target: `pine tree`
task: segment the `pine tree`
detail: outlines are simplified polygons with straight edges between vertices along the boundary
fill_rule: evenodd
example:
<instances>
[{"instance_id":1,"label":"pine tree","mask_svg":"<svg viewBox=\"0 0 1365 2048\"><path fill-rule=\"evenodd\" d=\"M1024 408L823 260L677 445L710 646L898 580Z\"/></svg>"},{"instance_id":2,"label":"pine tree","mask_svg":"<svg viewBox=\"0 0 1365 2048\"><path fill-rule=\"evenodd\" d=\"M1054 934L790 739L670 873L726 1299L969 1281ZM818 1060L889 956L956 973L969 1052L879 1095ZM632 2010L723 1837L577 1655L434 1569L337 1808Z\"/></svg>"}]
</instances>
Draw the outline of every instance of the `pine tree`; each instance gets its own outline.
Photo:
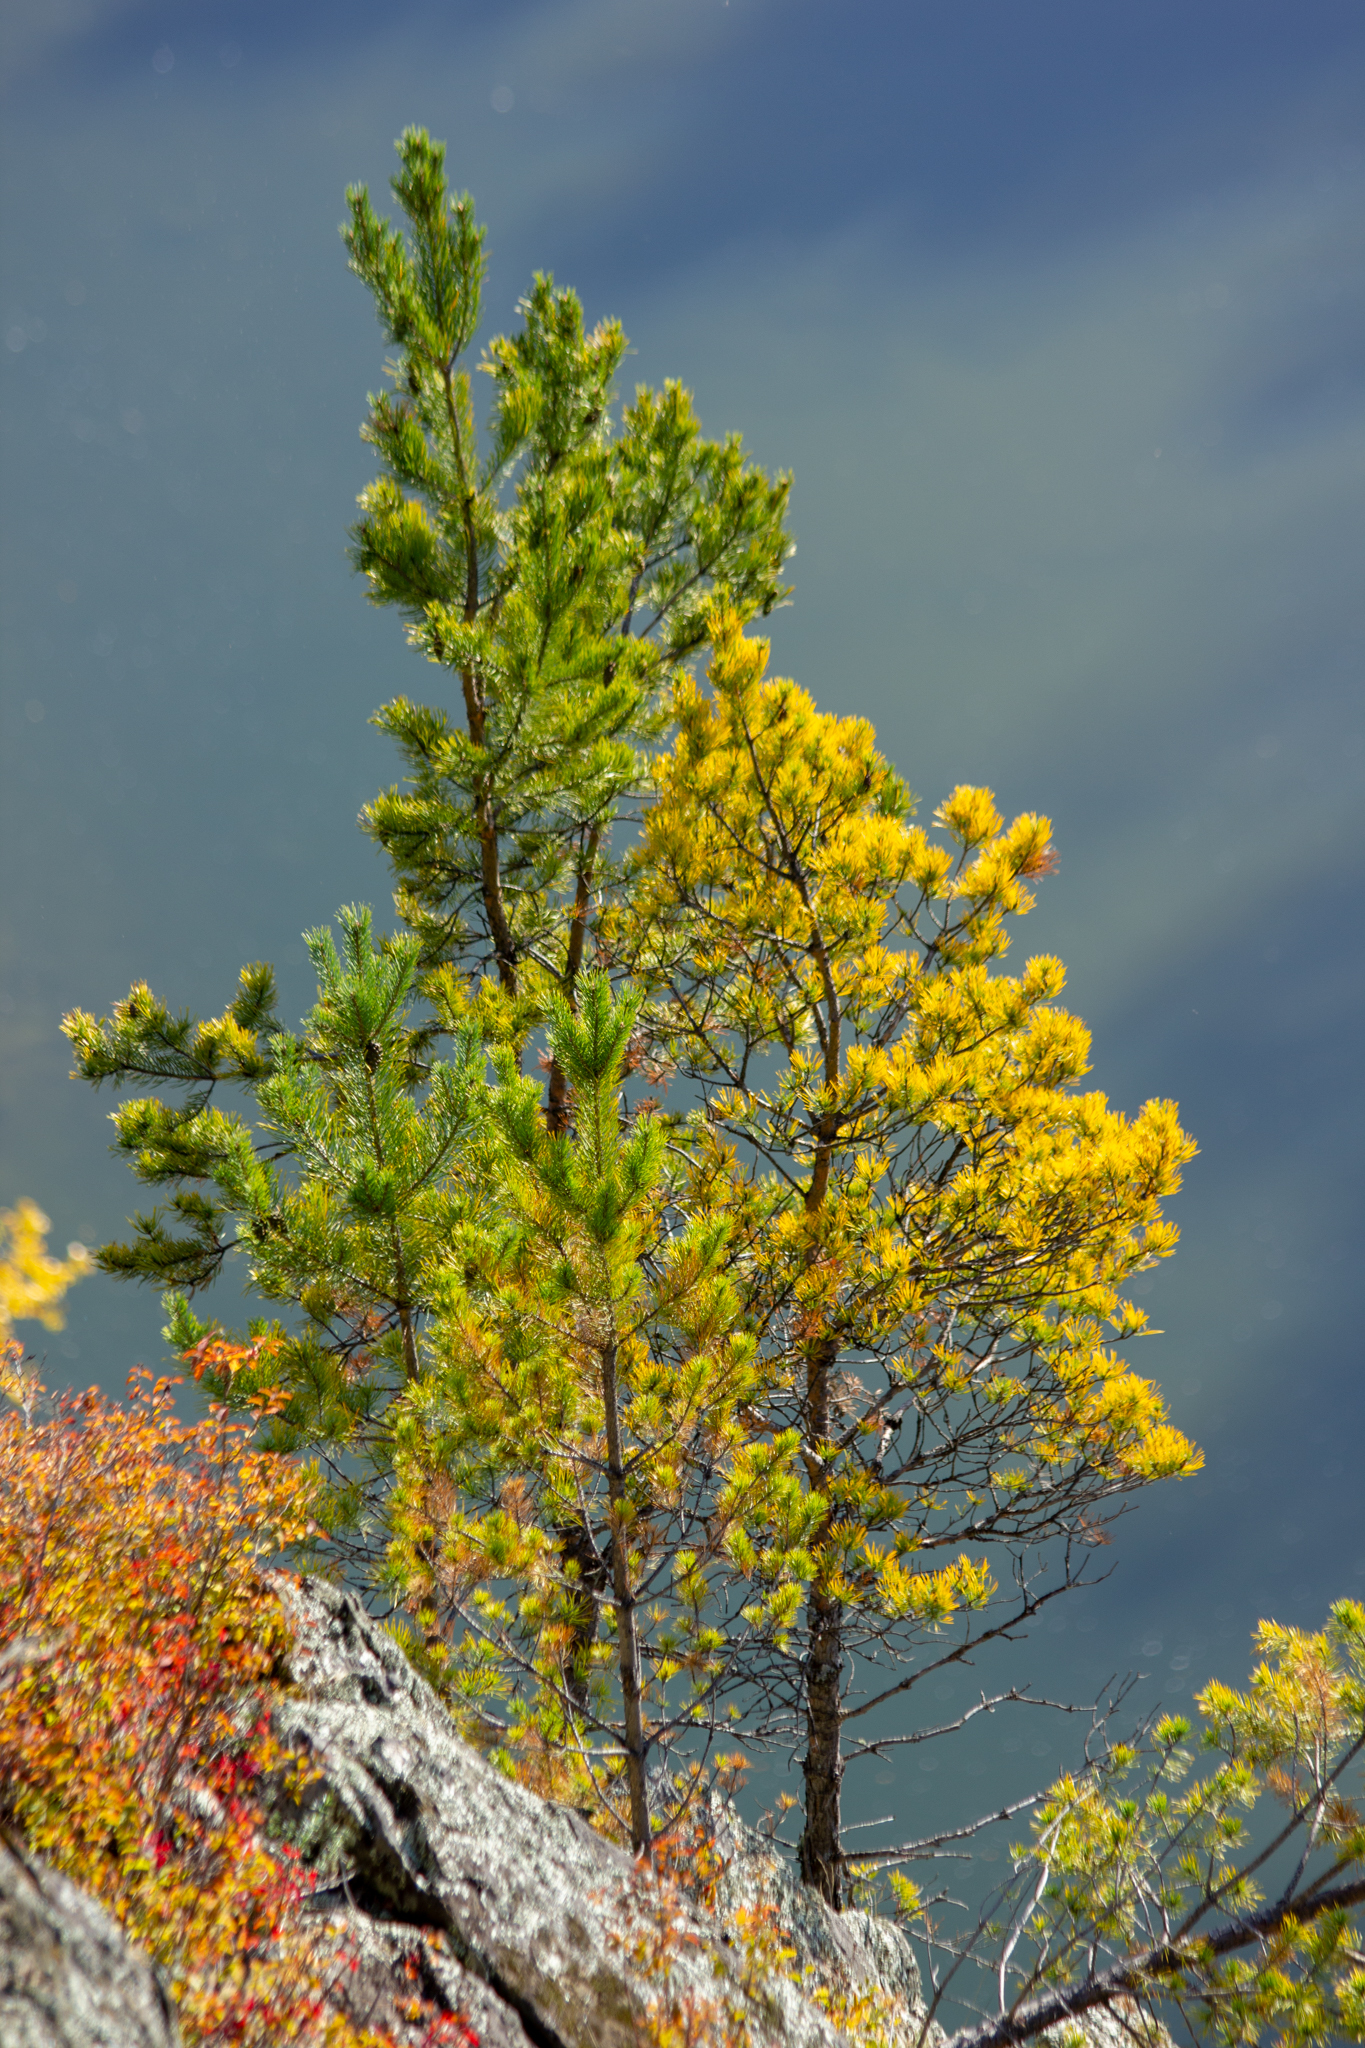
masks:
<instances>
[{"instance_id":1,"label":"pine tree","mask_svg":"<svg viewBox=\"0 0 1365 2048\"><path fill-rule=\"evenodd\" d=\"M744 622L781 599L786 488L745 465L737 441L703 442L682 390L640 394L613 428L610 385L625 345L614 325L586 332L576 298L537 278L518 335L488 345L493 408L480 455L466 357L477 328L483 245L469 201L448 195L441 150L413 129L399 143L406 239L353 190L346 243L399 353L365 430L386 468L363 498L355 555L375 601L401 608L414 646L451 674L456 713L398 702L382 712L410 774L365 814L394 869L407 936L375 945L363 914L344 913L342 955L314 934L320 1005L302 1035L280 1029L269 969L253 967L219 1019L177 1018L140 986L108 1021L67 1019L80 1071L93 1081L180 1083L185 1100L125 1102L115 1129L140 1178L170 1197L99 1257L104 1269L196 1292L240 1249L261 1295L293 1311L257 1356L284 1398L274 1439L331 1461L334 1527L372 1577L392 1535L391 1572L427 1615L428 1654L472 1707L501 1693L516 1728L579 1747L594 1725L626 1760L631 1835L648 1842L642 1787L650 1741L669 1739L679 1692L702 1673L706 1728L744 1695L751 1734L804 1746L803 1875L837 1904L844 1888L839 1796L845 1761L921 1733L865 1739L855 1723L1076 1582L1106 1519L1134 1488L1197 1465L1151 1383L1124 1369L1113 1347L1144 1328L1122 1287L1176 1241L1160 1210L1192 1148L1168 1103L1126 1119L1084 1088L1088 1036L1061 1008L1059 962L997 967L1050 853L1046 820L1000 821L988 791L956 790L938 813L947 845L922 832L866 721L823 716L793 683L768 681ZM644 1509L607 1451L565 1448L572 1416L607 1432L605 1301L642 1304L621 1405L635 1471L674 1474ZM757 1475L721 1542L696 1536L729 1482L706 1431ZM696 1299L727 1304L715 1344L664 1280L707 1243ZM619 1011L593 981L599 1067L573 1021L592 959L621 988ZM624 1649L643 1586L673 1585L659 1628ZM668 1113L622 1098L633 1070L681 1083ZM547 1094L537 1123L520 1065L546 1022ZM611 848L612 820L639 795L641 841L624 861ZM173 1340L194 1353L208 1327L174 1300ZM849 1695L853 1659L886 1675L872 1696ZM215 1107L222 1086L246 1089L258 1121ZM508 1567L501 1589L478 1577L479 1545ZM226 1382L203 1366L215 1393L245 1403L261 1386ZM563 1409L536 1409L536 1374L551 1376ZM493 1095L482 1078L482 1045L502 1062ZM677 741L650 761L643 749L671 723ZM709 693L688 665L711 649ZM598 1203L618 1236L593 1238ZM593 1690L620 1655L610 1700Z\"/></svg>"},{"instance_id":2,"label":"pine tree","mask_svg":"<svg viewBox=\"0 0 1365 2048\"><path fill-rule=\"evenodd\" d=\"M637 1005L594 972L582 982L579 1014L552 997L551 1047L575 1104L571 1134L548 1131L538 1091L504 1049L491 1111L502 1142L491 1171L505 1221L490 1213L462 1239L460 1268L448 1267L426 1375L408 1391L396 1430L398 1477L393 1573L419 1607L430 1665L449 1691L488 1718L494 1693L511 1696L504 1738L550 1744L577 1766L577 1785L605 1807L640 1854L653 1849L650 1768L683 1736L714 1738L746 1686L750 1645L783 1642L800 1598L785 1561L804 1510L790 1468L797 1438L755 1427L763 1385L730 1267L735 1217L695 1189L688 1213L677 1213L661 1122L651 1113L623 1116L622 1084ZM758 1555L751 1531L785 1536ZM751 1598L737 1612L733 1587L743 1578Z\"/></svg>"},{"instance_id":3,"label":"pine tree","mask_svg":"<svg viewBox=\"0 0 1365 2048\"><path fill-rule=\"evenodd\" d=\"M994 971L1009 942L1006 920L1030 908L1029 880L1051 866L1048 821L1027 815L1005 830L988 792L960 787L938 811L947 846L911 823L911 801L862 720L823 715L793 682L764 678L767 646L718 613L709 693L687 680L674 690L675 747L659 758L627 889L605 920L605 941L645 991L649 1051L700 1091L705 1106L688 1127L696 1171L729 1178L735 1209L764 1208L742 1275L746 1316L767 1354L770 1427L796 1431L817 1526L808 1557L805 1640L765 1673L778 1725L803 1730L806 1798L801 1871L836 1906L844 1891L839 1799L847 1749L868 1756L917 1736L861 1737L855 1725L1079 1581L1087 1551L1124 1495L1156 1478L1197 1470L1200 1456L1169 1423L1158 1389L1122 1366L1112 1343L1141 1335L1147 1319L1119 1291L1130 1277L1174 1249L1177 1234L1159 1211L1193 1149L1170 1103L1151 1102L1130 1122L1081 1087L1089 1034L1055 1003L1064 979L1056 959L1033 958L1016 977Z\"/></svg>"},{"instance_id":4,"label":"pine tree","mask_svg":"<svg viewBox=\"0 0 1365 2048\"><path fill-rule=\"evenodd\" d=\"M788 479L769 480L745 460L739 439L705 440L683 387L639 388L615 426L612 387L628 343L615 320L587 331L579 298L540 274L521 305L521 331L492 341L477 367L491 379L492 406L481 446L467 360L479 323L484 238L468 197L449 194L442 147L412 128L401 137L394 194L408 221L408 236L378 218L363 187L350 190L346 245L397 354L388 367L392 389L373 397L364 436L382 457L384 474L363 493L353 552L373 602L401 610L411 644L452 677L458 715L398 698L376 716L403 756L409 787L388 789L366 810L364 823L393 863L401 917L423 940L424 962L492 972L504 997L543 1010L546 990L574 991L595 891L609 885L611 821L640 778L639 744L658 728L658 704L683 663L706 644L709 597L720 592L745 617L781 601Z\"/></svg>"},{"instance_id":5,"label":"pine tree","mask_svg":"<svg viewBox=\"0 0 1365 2048\"><path fill-rule=\"evenodd\" d=\"M350 189L343 240L398 354L388 365L392 389L372 397L363 436L381 455L385 472L364 493L352 543L372 601L401 611L410 643L453 677L458 712L396 700L375 715L397 742L410 782L380 794L363 819L393 864L401 918L420 940L428 1008L412 1052L470 1020L495 1040L522 1048L556 989L572 999L599 896L612 888L611 823L647 773L640 745L656 731L671 680L704 644L714 594L748 617L783 601L788 478L769 479L745 460L738 436L706 441L682 385L638 389L617 430L612 420L613 379L628 345L616 321L586 332L579 299L540 275L521 305L521 330L492 340L477 367L489 375L494 403L481 449L467 358L479 326L484 238L468 197L449 193L442 146L415 128L400 137L394 192L408 223L408 237L377 216L364 188ZM65 1022L82 1078L183 1090L179 1103L149 1098L117 1120L118 1143L144 1182L169 1191L163 1208L136 1217L133 1241L101 1248L102 1270L193 1290L211 1283L229 1249L197 1149L180 1158L177 1137L224 1088L256 1089L270 1074L280 1023L272 969L256 962L219 1018L179 1016L140 982L104 1021L77 1010ZM564 1081L550 1073L550 1121L562 1128Z\"/></svg>"},{"instance_id":6,"label":"pine tree","mask_svg":"<svg viewBox=\"0 0 1365 2048\"><path fill-rule=\"evenodd\" d=\"M378 218L363 188L350 190L344 242L397 352L362 433L383 459L384 473L362 496L353 554L374 602L399 608L414 646L454 675L461 717L399 699L376 715L402 752L412 786L383 793L365 813L365 824L391 857L426 1002L385 1056L408 1061L408 1082L421 1093L434 1039L473 1028L520 1053L556 989L571 995L585 955L595 891L611 885L611 821L644 774L640 743L654 730L668 680L705 638L708 595L720 589L747 614L782 601L787 486L746 463L738 437L704 440L684 388L640 389L615 430L612 383L627 346L618 322L586 331L579 299L540 276L523 302L521 330L492 340L478 367L489 375L494 401L481 448L467 358L479 325L484 236L468 201L447 189L443 149L415 128L401 137L394 189L409 235ZM273 972L260 962L244 970L234 1002L210 1021L175 1014L142 983L104 1021L77 1010L64 1021L81 1075L98 1085L178 1087L180 1101L140 1095L115 1115L117 1144L161 1204L135 1217L133 1239L99 1249L101 1269L194 1294L214 1282L237 1244L250 1243L253 1261L272 1241L260 1228L236 1237L247 1178L246 1126L213 1108L224 1089L261 1100L292 1040L277 1014ZM354 1364L376 1328L386 1344L404 1287L396 1273L378 1305L290 1272L277 1243L257 1269L264 1292L305 1306L307 1342L278 1356L286 1376L297 1367L296 1404L279 1424L338 1446L361 1407L368 1441L388 1394L372 1401ZM262 1129L254 1142L264 1161L284 1159L294 1140ZM565 1081L551 1068L549 1119L564 1128ZM227 1145L242 1181L228 1195L218 1152ZM340 1319L316 1319L303 1297L341 1303ZM197 1326L176 1308L177 1342ZM409 1337L428 1311L415 1295Z\"/></svg>"}]
</instances>

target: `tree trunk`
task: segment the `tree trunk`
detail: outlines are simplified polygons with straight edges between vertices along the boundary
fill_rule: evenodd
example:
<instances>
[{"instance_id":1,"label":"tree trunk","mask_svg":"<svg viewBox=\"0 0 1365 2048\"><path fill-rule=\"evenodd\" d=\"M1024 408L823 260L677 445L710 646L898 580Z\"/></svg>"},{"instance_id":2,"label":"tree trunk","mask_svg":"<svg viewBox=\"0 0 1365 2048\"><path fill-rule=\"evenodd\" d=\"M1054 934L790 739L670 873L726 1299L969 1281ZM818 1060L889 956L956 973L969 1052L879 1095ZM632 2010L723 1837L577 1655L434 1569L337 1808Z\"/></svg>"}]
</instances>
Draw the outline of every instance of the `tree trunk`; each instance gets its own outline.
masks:
<instances>
[{"instance_id":1,"label":"tree trunk","mask_svg":"<svg viewBox=\"0 0 1365 2048\"><path fill-rule=\"evenodd\" d=\"M810 1644L806 1675L807 1752L802 1764L805 1783L805 1821L799 1852L802 1882L816 1889L836 1911L842 1907L841 1788L843 1769L841 1742L842 1611L839 1603L813 1593L810 1604Z\"/></svg>"},{"instance_id":2,"label":"tree trunk","mask_svg":"<svg viewBox=\"0 0 1365 2048\"><path fill-rule=\"evenodd\" d=\"M592 1649L598 1634L600 1601L612 1576L613 1544L607 1539L604 1558L584 1521L563 1523L554 1530L563 1558L578 1565L577 1590L570 1643L564 1666L564 1686L577 1712L586 1714L589 1704Z\"/></svg>"},{"instance_id":3,"label":"tree trunk","mask_svg":"<svg viewBox=\"0 0 1365 2048\"><path fill-rule=\"evenodd\" d=\"M818 1581L809 1595L809 1648L806 1664L807 1752L802 1764L805 1781L805 1822L799 1850L802 1882L816 1889L836 1911L842 1904L842 1877L840 1796L843 1767L841 1743L843 1647L841 1602L820 1591ZM825 1337L808 1349L805 1412L808 1470L813 1490L827 1492L829 1478L818 1452L830 1437L831 1378L838 1355L837 1342Z\"/></svg>"},{"instance_id":4,"label":"tree trunk","mask_svg":"<svg viewBox=\"0 0 1365 2048\"><path fill-rule=\"evenodd\" d=\"M634 1592L630 1580L629 1549L622 1513L625 1505L625 1483L621 1446L616 1373L616 1347L613 1342L601 1352L605 1421L608 1449L608 1488L613 1514L611 1562L618 1637L619 1670L622 1698L632 1841L636 1854L652 1861L652 1832L646 1773L646 1746L639 1642Z\"/></svg>"}]
</instances>

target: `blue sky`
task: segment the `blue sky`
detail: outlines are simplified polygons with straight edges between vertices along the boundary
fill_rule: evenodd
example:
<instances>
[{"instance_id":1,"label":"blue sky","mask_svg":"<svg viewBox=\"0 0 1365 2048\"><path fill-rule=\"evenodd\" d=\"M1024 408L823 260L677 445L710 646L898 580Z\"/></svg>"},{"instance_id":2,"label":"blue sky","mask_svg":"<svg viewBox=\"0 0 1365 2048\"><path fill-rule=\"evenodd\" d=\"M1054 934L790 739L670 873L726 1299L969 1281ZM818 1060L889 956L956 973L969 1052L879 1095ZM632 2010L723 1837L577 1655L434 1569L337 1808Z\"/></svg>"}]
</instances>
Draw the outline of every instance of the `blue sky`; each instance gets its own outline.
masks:
<instances>
[{"instance_id":1,"label":"blue sky","mask_svg":"<svg viewBox=\"0 0 1365 2048\"><path fill-rule=\"evenodd\" d=\"M927 809L961 779L1053 817L1062 864L1017 943L1067 960L1072 1003L1095 1029L1095 1082L1123 1107L1174 1095L1202 1148L1176 1208L1184 1246L1144 1301L1166 1333L1141 1358L1210 1455L1207 1476L1144 1501L1114 1544L1115 1579L1048 1653L1077 1683L1138 1661L1171 1696L1216 1668L1235 1677L1256 1615L1313 1623L1336 1592L1365 1589L1361 1357L1362 657L1365 652L1365 15L1357 4L1030 4L1030 0L833 6L781 0L564 0L546 6L20 4L0 31L5 103L0 229L0 831L4 848L0 1201L33 1194L63 1239L116 1233L134 1190L107 1152L102 1104L70 1083L54 1020L70 1004L104 1009L139 975L177 1004L219 1008L243 959L275 958L293 1012L309 1000L298 933L352 898L386 903L386 877L353 818L393 769L368 713L423 680L392 621L369 612L343 561L344 528L368 471L356 430L383 351L335 235L348 180L384 189L398 128L416 119L444 138L490 229L489 325L505 324L533 268L549 268L633 336L629 376L687 381L709 431L738 428L763 462L794 470L795 603L774 621L774 659L833 709L866 713ZM51 1370L108 1384L161 1353L157 1304L100 1279L79 1289Z\"/></svg>"}]
</instances>

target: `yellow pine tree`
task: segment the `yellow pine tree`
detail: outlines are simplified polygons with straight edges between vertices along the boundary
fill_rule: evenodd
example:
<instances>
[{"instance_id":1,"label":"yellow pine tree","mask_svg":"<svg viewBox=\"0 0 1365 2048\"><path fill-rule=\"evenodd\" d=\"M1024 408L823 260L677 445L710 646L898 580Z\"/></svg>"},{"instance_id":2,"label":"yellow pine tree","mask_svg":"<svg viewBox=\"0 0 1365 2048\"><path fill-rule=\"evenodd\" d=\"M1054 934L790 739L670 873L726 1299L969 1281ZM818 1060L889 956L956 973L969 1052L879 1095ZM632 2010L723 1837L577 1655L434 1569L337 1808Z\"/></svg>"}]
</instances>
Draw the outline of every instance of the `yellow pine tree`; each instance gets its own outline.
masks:
<instances>
[{"instance_id":1,"label":"yellow pine tree","mask_svg":"<svg viewBox=\"0 0 1365 2048\"><path fill-rule=\"evenodd\" d=\"M766 644L718 614L709 692L688 680L675 690L676 745L660 760L626 894L604 923L610 951L646 990L652 1053L700 1088L705 1106L690 1119L693 1171L712 1187L728 1178L733 1212L749 1219L745 1320L763 1335L770 1428L795 1431L818 1530L800 1567L807 1581L804 1640L763 1681L804 1722L806 1805L802 1874L836 1904L841 1896L840 1790L845 1759L907 1738L855 1728L977 1641L1018 1625L1076 1578L1120 1497L1153 1479L1197 1470L1201 1456L1169 1422L1158 1388L1122 1365L1114 1343L1143 1333L1146 1318L1120 1291L1132 1274L1173 1251L1177 1233L1160 1211L1194 1149L1169 1102L1151 1102L1129 1119L1083 1086L1090 1040L1059 1004L1064 970L1045 956L1003 973L1009 920L1031 907L1030 880L1052 864L1048 822L1029 815L1004 828L988 791L959 787L938 810L939 839L914 824L907 791L879 754L868 722L822 714L794 682L765 678ZM873 1681L849 1693L852 1658Z\"/></svg>"}]
</instances>

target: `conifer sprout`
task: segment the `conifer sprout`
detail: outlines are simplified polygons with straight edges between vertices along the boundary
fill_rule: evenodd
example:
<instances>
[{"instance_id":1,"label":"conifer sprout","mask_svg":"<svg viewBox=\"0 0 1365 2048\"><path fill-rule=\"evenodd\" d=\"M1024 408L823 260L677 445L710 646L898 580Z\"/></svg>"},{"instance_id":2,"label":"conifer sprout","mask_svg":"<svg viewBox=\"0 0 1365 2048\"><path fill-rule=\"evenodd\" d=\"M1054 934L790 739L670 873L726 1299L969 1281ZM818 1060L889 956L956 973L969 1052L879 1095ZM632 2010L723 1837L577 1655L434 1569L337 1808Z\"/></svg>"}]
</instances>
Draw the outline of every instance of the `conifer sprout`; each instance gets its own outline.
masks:
<instances>
[{"instance_id":1,"label":"conifer sprout","mask_svg":"<svg viewBox=\"0 0 1365 2048\"><path fill-rule=\"evenodd\" d=\"M859 1887L890 1887L928 1945L940 2002L989 1954L994 1998L974 2048L1026 2039L1076 2014L1177 1991L1227 2040L1362 2038L1351 1905L1363 1840L1343 1785L1359 1754L1361 1681L1349 1602L1322 1638L1272 1637L1249 1701L1205 1694L1216 1773L1175 1794L1184 1734L1113 1747L1103 1704L1076 1775L1018 1800L1034 1830L992 1915L960 1937L900 1872L914 1860L963 1853L998 1814L852 1853L840 1811L845 1771L955 1733L980 1714L1060 1708L1008 1679L938 1725L920 1707L926 1681L1019 1640L1043 1608L1094 1577L1093 1558L1134 1492L1203 1462L1126 1354L1150 1331L1125 1290L1177 1244L1163 1209L1194 1149L1170 1101L1123 1114L1087 1084L1089 1033L1063 1006L1060 961L1005 956L1054 857L1047 819L1002 820L987 789L954 789L925 826L865 718L824 714L795 682L772 677L752 622L784 599L786 485L746 462L738 439L704 440L681 385L614 398L626 340L614 322L588 329L575 295L537 276L514 334L486 344L487 420L474 400L484 230L446 183L443 150L416 128L399 140L398 229L352 189L344 239L395 354L363 431L383 462L353 532L356 567L432 667L434 707L401 698L378 712L406 773L361 819L391 863L401 932L379 939L362 909L309 936L319 1002L297 1033L281 1024L270 968L253 965L218 1018L178 1016L140 983L107 1019L66 1019L81 1076L139 1091L115 1111L116 1143L160 1203L96 1256L104 1271L169 1286L169 1338L218 1400L263 1416L263 1441L317 1462L327 1541L484 1749L646 1855L690 1811L726 1740L799 1758L804 1778L800 1874L837 1911ZM1302 1786L1286 1829L1305 1857L1269 1907L1222 1877L1244 1792ZM191 1303L237 1255L272 1312L229 1352ZM1310 1772L1301 1734L1263 1732L1278 1673L1332 1707ZM1146 1792L1122 1789L1147 1757L1157 1774Z\"/></svg>"},{"instance_id":2,"label":"conifer sprout","mask_svg":"<svg viewBox=\"0 0 1365 2048\"><path fill-rule=\"evenodd\" d=\"M548 1130L537 1084L521 1078L505 1049L491 1109L500 1144L492 1169L504 1214L486 1214L462 1241L462 1270L448 1270L433 1336L434 1369L406 1397L397 1436L396 1578L419 1602L431 1665L449 1692L519 1747L562 1757L559 1789L602 1802L640 1854L653 1846L649 1764L687 1734L726 1728L726 1704L749 1688L752 1645L787 1635L801 1592L777 1557L739 1613L725 1599L754 1537L801 1507L790 1471L795 1433L770 1434L760 1412L762 1388L731 1267L731 1218L722 1203L675 1204L659 1119L622 1120L620 1084L637 1008L629 995L614 1003L606 975L590 972L580 985L580 1012L552 998L551 1049L572 1092L575 1124L568 1135ZM499 1729L488 1713L510 1691L514 1719ZM464 1624L448 1650L449 1620Z\"/></svg>"}]
</instances>

